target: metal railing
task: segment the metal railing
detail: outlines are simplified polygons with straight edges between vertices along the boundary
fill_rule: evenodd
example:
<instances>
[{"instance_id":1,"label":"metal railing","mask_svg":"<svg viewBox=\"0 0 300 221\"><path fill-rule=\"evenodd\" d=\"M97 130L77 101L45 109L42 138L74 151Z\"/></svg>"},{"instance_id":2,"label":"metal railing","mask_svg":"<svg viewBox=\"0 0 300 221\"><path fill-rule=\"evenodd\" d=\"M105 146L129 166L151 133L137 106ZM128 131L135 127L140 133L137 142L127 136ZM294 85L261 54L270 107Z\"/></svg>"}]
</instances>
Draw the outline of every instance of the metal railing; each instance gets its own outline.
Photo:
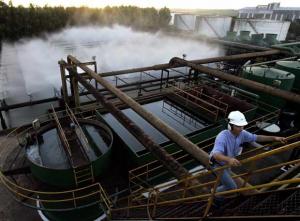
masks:
<instances>
[{"instance_id":1,"label":"metal railing","mask_svg":"<svg viewBox=\"0 0 300 221\"><path fill-rule=\"evenodd\" d=\"M102 203L108 211L110 209L112 204L107 195L103 189L100 183L96 183L88 186L71 190L54 192L48 191L38 191L22 187L10 180L0 171L0 179L2 183L13 195L16 200L21 203L27 206L41 210L52 211L67 211L87 207L98 203Z\"/></svg>"},{"instance_id":2,"label":"metal railing","mask_svg":"<svg viewBox=\"0 0 300 221\"><path fill-rule=\"evenodd\" d=\"M205 217L210 209L213 200L215 196L227 196L236 193L243 193L264 188L271 187L294 184L300 183L300 178L295 178L278 181L278 180L272 182L249 186L245 186L244 183L237 189L220 192L216 192L216 188L219 184L220 178L223 170L229 168L229 166L224 166L215 169L200 173L192 177L185 178L174 183L167 183L156 187L146 188L136 192L127 197L119 199L119 201L128 201L128 206L112 209L112 213L116 212L125 211L128 213L134 209L142 208L146 209L150 207L154 210L164 205L170 205L177 203L191 202L194 200L200 200L207 203L202 217ZM275 149L240 161L242 165L248 164L253 165L259 160L272 156L276 154L281 154L296 148L300 148L300 140L295 142ZM300 158L282 163L275 164L264 168L257 169L253 169L246 172L233 176L234 179L241 177L245 177L247 179L251 176L270 171L288 164L300 164ZM184 185L188 183L191 184L191 180L203 178L216 173L217 178L206 183L193 185ZM148 202L146 198L141 204L140 196L144 194L145 199L147 194L149 197L151 192L155 192L155 198L154 202ZM212 192L210 193L204 193L200 190L208 186L213 187ZM198 191L200 194L189 194L189 193ZM135 204L134 199L139 198L139 202ZM163 192L162 189L166 189L171 188L169 191ZM299 134L296 135L299 139ZM174 188L175 185L178 188Z\"/></svg>"},{"instance_id":3,"label":"metal railing","mask_svg":"<svg viewBox=\"0 0 300 221\"><path fill-rule=\"evenodd\" d=\"M68 211L76 209L85 208L99 203L106 214L109 215L112 204L106 192L102 187L100 183L96 183L80 188L73 189L65 191L39 191L27 188L18 183L16 179L11 179L3 174L3 167L1 164L0 173L0 180L3 186L12 194L14 199L19 202L26 206L40 210L53 211ZM26 138L26 134L34 129L31 127L23 128L25 127L19 127L21 128L16 128L9 133L1 144L1 148L5 149L9 147L13 152L16 147L20 148L25 146L27 142ZM45 122L40 122L43 123L47 122L50 120L49 115L43 115ZM64 110L59 114L67 114ZM54 114L54 118L57 118L57 114Z\"/></svg>"},{"instance_id":4,"label":"metal railing","mask_svg":"<svg viewBox=\"0 0 300 221\"><path fill-rule=\"evenodd\" d=\"M132 186L137 185L142 185L151 186L148 181L156 177L161 176L166 171L162 171L164 167L162 164L161 164L156 160L154 160L154 161L136 168L129 171L129 182L133 184ZM190 155L186 153L182 150L179 150L175 152L170 154L172 156L178 161L183 161L181 162L188 163L194 161L194 160L190 158ZM255 152L262 150L267 147L271 148L279 144L277 143L269 143L267 144L259 146L261 147L251 148L243 153L239 156L238 155L238 159L244 158L248 155ZM214 143L213 143L216 136L214 136L196 143L199 147L201 149L205 149L209 147L212 147ZM300 137L300 133L298 133L285 138L287 142L288 142L295 139L299 139ZM204 146L201 146L201 143L204 143L210 141L211 139L212 143L210 143ZM202 167L198 172L202 171L206 168ZM286 164L284 164L280 166L284 166Z\"/></svg>"}]
</instances>

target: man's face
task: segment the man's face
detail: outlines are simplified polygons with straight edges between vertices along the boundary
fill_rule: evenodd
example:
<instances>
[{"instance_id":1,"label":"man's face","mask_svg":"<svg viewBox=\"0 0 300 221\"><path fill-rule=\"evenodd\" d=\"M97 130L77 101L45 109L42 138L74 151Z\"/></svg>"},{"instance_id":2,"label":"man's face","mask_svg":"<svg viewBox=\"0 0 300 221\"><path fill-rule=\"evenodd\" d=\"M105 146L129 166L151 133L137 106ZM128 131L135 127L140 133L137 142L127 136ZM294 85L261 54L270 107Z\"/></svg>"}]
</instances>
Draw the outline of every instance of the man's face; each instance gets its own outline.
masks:
<instances>
[{"instance_id":1,"label":"man's face","mask_svg":"<svg viewBox=\"0 0 300 221\"><path fill-rule=\"evenodd\" d=\"M234 133L232 134L239 135L244 128L243 126L239 126L233 125L232 131Z\"/></svg>"}]
</instances>

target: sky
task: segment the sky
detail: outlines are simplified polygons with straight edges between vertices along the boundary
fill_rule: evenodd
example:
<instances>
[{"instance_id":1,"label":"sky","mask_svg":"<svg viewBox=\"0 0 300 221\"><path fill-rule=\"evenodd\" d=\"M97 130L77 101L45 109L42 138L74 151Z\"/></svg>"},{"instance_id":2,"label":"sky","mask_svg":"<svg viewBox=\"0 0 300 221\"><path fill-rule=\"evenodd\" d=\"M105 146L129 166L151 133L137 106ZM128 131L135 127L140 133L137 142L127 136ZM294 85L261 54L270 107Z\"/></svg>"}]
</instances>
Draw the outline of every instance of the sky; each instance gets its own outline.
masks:
<instances>
[{"instance_id":1,"label":"sky","mask_svg":"<svg viewBox=\"0 0 300 221\"><path fill-rule=\"evenodd\" d=\"M70 0L66 1L56 0L12 0L14 5L21 5L28 6L30 2L36 5L43 6L46 4L49 6L56 6L61 5L66 7L69 6L74 6L79 7L84 5L91 7L103 7L107 6L134 5L140 7L151 7L160 8L167 7L173 9L177 8L188 9L237 9L245 7L253 7L257 5L266 4L272 2L278 2L280 1L264 0ZM281 0L281 7L300 7L300 0ZM7 4L10 0L4 0Z\"/></svg>"}]
</instances>

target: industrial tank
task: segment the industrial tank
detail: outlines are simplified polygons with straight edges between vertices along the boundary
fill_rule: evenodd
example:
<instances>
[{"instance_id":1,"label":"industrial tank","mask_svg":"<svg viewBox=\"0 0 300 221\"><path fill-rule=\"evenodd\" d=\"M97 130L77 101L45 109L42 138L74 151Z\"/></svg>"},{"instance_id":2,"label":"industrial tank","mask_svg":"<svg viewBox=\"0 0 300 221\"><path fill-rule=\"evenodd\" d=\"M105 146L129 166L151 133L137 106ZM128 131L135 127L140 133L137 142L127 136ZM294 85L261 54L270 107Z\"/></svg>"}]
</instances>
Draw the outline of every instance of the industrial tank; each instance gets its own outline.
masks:
<instances>
[{"instance_id":1,"label":"industrial tank","mask_svg":"<svg viewBox=\"0 0 300 221\"><path fill-rule=\"evenodd\" d=\"M32 173L35 177L45 183L56 186L67 187L76 185L76 181L74 176L74 172L77 168L90 166L93 176L98 176L109 164L111 152L111 148L113 139L111 130L107 126L100 122L83 119L78 119L80 131L75 124L73 129L71 129L72 125L68 123L68 127L64 126L65 138L68 141L70 150L65 148L61 133L54 122L42 127L33 134L29 143L26 148L27 157L31 165L30 165ZM72 133L73 132L69 130L74 130L75 137L71 139ZM79 143L85 143L85 145L79 145Z\"/></svg>"},{"instance_id":2,"label":"industrial tank","mask_svg":"<svg viewBox=\"0 0 300 221\"><path fill-rule=\"evenodd\" d=\"M277 34L267 33L265 39L264 37L264 42L269 46L281 43L277 40Z\"/></svg>"},{"instance_id":3,"label":"industrial tank","mask_svg":"<svg viewBox=\"0 0 300 221\"><path fill-rule=\"evenodd\" d=\"M243 73L242 74L244 78L251 80L268 85L274 87L284 90L289 91L292 89L294 82L295 79L295 75L291 73L273 68L265 67L247 67L243 69ZM278 98L268 94L260 92L251 91L260 95L261 101L277 107L283 107L285 104L285 102L282 98ZM249 90L251 89L246 88Z\"/></svg>"},{"instance_id":4,"label":"industrial tank","mask_svg":"<svg viewBox=\"0 0 300 221\"><path fill-rule=\"evenodd\" d=\"M225 39L225 40L232 41L236 41L237 39L237 32L231 31L227 31L227 33Z\"/></svg>"},{"instance_id":5,"label":"industrial tank","mask_svg":"<svg viewBox=\"0 0 300 221\"><path fill-rule=\"evenodd\" d=\"M240 31L240 34L238 38L240 42L241 41L243 43L249 43L251 39L250 38L250 31Z\"/></svg>"},{"instance_id":6,"label":"industrial tank","mask_svg":"<svg viewBox=\"0 0 300 221\"><path fill-rule=\"evenodd\" d=\"M94 120L77 118L71 113L69 120L65 117L58 119L58 117L44 126L36 128L27 139L26 153L29 161L32 175L43 184L47 190L52 192L42 194L37 201L40 207L44 208L43 215L51 220L73 221L82 220L82 216L86 220L93 220L102 215L104 211L99 203L99 190L100 184L96 181L100 175L104 174L111 167L112 155L113 134L109 128L103 123Z\"/></svg>"},{"instance_id":7,"label":"industrial tank","mask_svg":"<svg viewBox=\"0 0 300 221\"><path fill-rule=\"evenodd\" d=\"M295 75L295 81L293 87L295 90L299 92L300 90L300 61L280 61L276 62L275 68L282 70L287 71Z\"/></svg>"},{"instance_id":8,"label":"industrial tank","mask_svg":"<svg viewBox=\"0 0 300 221\"><path fill-rule=\"evenodd\" d=\"M264 41L263 42L264 34L252 34L251 37L251 43L259 46L264 46L266 45Z\"/></svg>"}]
</instances>

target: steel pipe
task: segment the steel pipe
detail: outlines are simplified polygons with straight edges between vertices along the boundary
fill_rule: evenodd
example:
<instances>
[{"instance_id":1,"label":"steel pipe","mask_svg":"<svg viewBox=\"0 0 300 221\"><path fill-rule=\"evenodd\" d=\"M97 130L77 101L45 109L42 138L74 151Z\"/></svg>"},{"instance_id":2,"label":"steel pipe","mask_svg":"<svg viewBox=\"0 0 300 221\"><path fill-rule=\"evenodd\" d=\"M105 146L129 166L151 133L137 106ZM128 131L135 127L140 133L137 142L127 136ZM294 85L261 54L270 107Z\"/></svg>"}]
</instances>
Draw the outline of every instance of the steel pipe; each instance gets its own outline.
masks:
<instances>
[{"instance_id":1,"label":"steel pipe","mask_svg":"<svg viewBox=\"0 0 300 221\"><path fill-rule=\"evenodd\" d=\"M223 72L212 68L206 67L177 57L173 57L169 62L171 66L173 66L171 65L177 66L178 64L190 67L201 72L211 75L218 78L236 83L236 84L246 86L252 89L282 98L291 102L298 103L300 103L300 95L297 94L292 92L286 91L279 89L260 83L233 75Z\"/></svg>"},{"instance_id":2,"label":"steel pipe","mask_svg":"<svg viewBox=\"0 0 300 221\"><path fill-rule=\"evenodd\" d=\"M208 160L209 156L206 152L202 150L196 145L172 128L165 123L150 112L146 110L138 103L130 97L120 90L112 85L92 70L85 65L82 65L81 62L74 57L69 54L68 59L83 70L93 78L104 87L115 95L126 104L130 107L147 121L159 131L162 133L189 153L196 159L208 168Z\"/></svg>"},{"instance_id":3,"label":"steel pipe","mask_svg":"<svg viewBox=\"0 0 300 221\"><path fill-rule=\"evenodd\" d=\"M101 103L125 128L129 130L134 137L145 146L145 148L149 150L177 179L182 179L182 178L190 176L189 172L180 164L169 154L149 137L148 135L144 133L142 129L139 127L119 109L105 98L98 90L89 83L81 75L77 75L73 76L96 98L96 100L101 102Z\"/></svg>"},{"instance_id":4,"label":"steel pipe","mask_svg":"<svg viewBox=\"0 0 300 221\"><path fill-rule=\"evenodd\" d=\"M275 55L281 53L280 50L267 50L269 51L258 52L246 53L234 55L224 56L215 57L211 58L200 59L194 60L190 60L190 62L198 64L204 64L217 62L226 61L233 61L247 59L266 56ZM128 69L123 70L101 73L99 74L103 77L112 76L125 74L132 73L147 71L154 70L160 70L179 67L183 67L185 65L177 64L175 65L177 66L172 66L168 63L163 63L165 64L159 64L157 65L138 68Z\"/></svg>"}]
</instances>

